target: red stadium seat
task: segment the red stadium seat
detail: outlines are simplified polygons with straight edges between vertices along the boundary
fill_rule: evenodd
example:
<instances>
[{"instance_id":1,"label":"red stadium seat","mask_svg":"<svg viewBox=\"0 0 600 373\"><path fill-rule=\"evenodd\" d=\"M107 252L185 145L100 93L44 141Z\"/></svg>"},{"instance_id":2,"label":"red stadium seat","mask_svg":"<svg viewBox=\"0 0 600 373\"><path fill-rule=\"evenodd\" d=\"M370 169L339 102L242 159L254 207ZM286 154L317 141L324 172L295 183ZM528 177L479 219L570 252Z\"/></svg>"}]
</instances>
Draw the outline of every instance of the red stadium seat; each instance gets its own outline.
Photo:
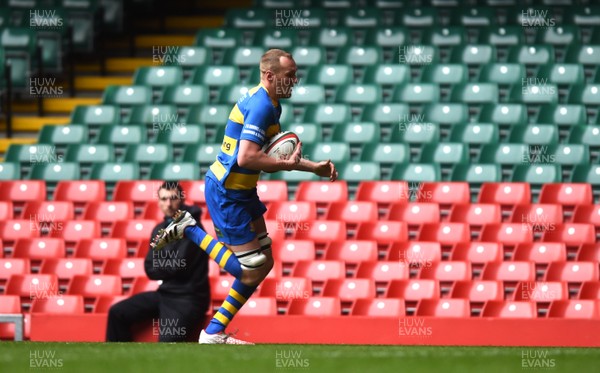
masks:
<instances>
[{"instance_id":1,"label":"red stadium seat","mask_svg":"<svg viewBox=\"0 0 600 373\"><path fill-rule=\"evenodd\" d=\"M338 202L332 203L326 216L326 219L342 221L355 224L372 221L376 221L378 218L378 210L377 206L374 202L366 201L349 201L345 202Z\"/></svg>"},{"instance_id":2,"label":"red stadium seat","mask_svg":"<svg viewBox=\"0 0 600 373\"><path fill-rule=\"evenodd\" d=\"M13 242L20 239L25 239L39 237L41 233L38 226L34 224L29 220L21 219L11 219L13 220L0 221L0 238L5 242Z\"/></svg>"},{"instance_id":3,"label":"red stadium seat","mask_svg":"<svg viewBox=\"0 0 600 373\"><path fill-rule=\"evenodd\" d=\"M96 220L102 222L112 222L124 220L130 220L134 218L134 212L132 204L130 202L120 201L100 201L96 202L91 202L87 204L84 210L83 219L92 220Z\"/></svg>"},{"instance_id":4,"label":"red stadium seat","mask_svg":"<svg viewBox=\"0 0 600 373\"><path fill-rule=\"evenodd\" d=\"M382 298L378 299L359 299L355 301L350 315L376 317L392 317L396 318L406 315L405 307L403 301L399 299L385 299Z\"/></svg>"},{"instance_id":5,"label":"red stadium seat","mask_svg":"<svg viewBox=\"0 0 600 373\"><path fill-rule=\"evenodd\" d=\"M501 243L493 242L468 242L466 243L459 243L454 246L451 253L450 259L456 261L466 261L474 263L472 264L503 261L503 249Z\"/></svg>"},{"instance_id":6,"label":"red stadium seat","mask_svg":"<svg viewBox=\"0 0 600 373\"><path fill-rule=\"evenodd\" d=\"M45 181L39 180L18 180L14 181L4 181L0 182L0 200L5 201L10 201L14 203L22 203L30 201L42 201L46 200L46 188Z\"/></svg>"},{"instance_id":7,"label":"red stadium seat","mask_svg":"<svg viewBox=\"0 0 600 373\"><path fill-rule=\"evenodd\" d=\"M21 301L19 296L13 295L0 295L0 314L21 314ZM10 339L14 338L14 324L10 323L0 323L0 339ZM23 334L27 335L26 333Z\"/></svg>"},{"instance_id":8,"label":"red stadium seat","mask_svg":"<svg viewBox=\"0 0 600 373\"><path fill-rule=\"evenodd\" d=\"M300 224L314 221L317 217L316 206L313 202L303 201L277 201L270 204L269 208L266 214L266 219L275 220L282 223L287 227L291 227L295 224Z\"/></svg>"},{"instance_id":9,"label":"red stadium seat","mask_svg":"<svg viewBox=\"0 0 600 373\"><path fill-rule=\"evenodd\" d=\"M309 224L308 229L300 229L296 232L295 239L306 239L315 241L317 243L326 243L338 241L342 241L346 239L346 226L345 222L325 220L318 220Z\"/></svg>"},{"instance_id":10,"label":"red stadium seat","mask_svg":"<svg viewBox=\"0 0 600 373\"><path fill-rule=\"evenodd\" d=\"M416 311L416 316L452 317L467 318L471 316L469 300L464 299L425 299L419 301Z\"/></svg>"},{"instance_id":11,"label":"red stadium seat","mask_svg":"<svg viewBox=\"0 0 600 373\"><path fill-rule=\"evenodd\" d=\"M482 275L482 280L490 280L510 282L531 281L535 281L536 272L535 269L535 264L532 262L518 262L490 262L485 265Z\"/></svg>"},{"instance_id":12,"label":"red stadium seat","mask_svg":"<svg viewBox=\"0 0 600 373\"><path fill-rule=\"evenodd\" d=\"M187 180L185 181L180 181L179 183L182 188L184 196L184 201L188 204L192 205L193 204L199 203L203 205L205 204L205 184L204 180L195 180L191 181Z\"/></svg>"},{"instance_id":13,"label":"red stadium seat","mask_svg":"<svg viewBox=\"0 0 600 373\"><path fill-rule=\"evenodd\" d=\"M548 317L552 318L581 319L600 319L600 305L598 301L594 300L562 300L553 302L551 304L548 311Z\"/></svg>"},{"instance_id":14,"label":"red stadium seat","mask_svg":"<svg viewBox=\"0 0 600 373\"><path fill-rule=\"evenodd\" d=\"M84 297L91 298L108 295L122 295L122 283L120 277L112 275L93 275L91 276L75 276L71 282L68 291L69 294L76 295L81 295Z\"/></svg>"},{"instance_id":15,"label":"red stadium seat","mask_svg":"<svg viewBox=\"0 0 600 373\"><path fill-rule=\"evenodd\" d=\"M15 244L13 252L13 257L21 258L36 259L59 258L65 257L65 246L63 240L56 238L34 238L30 239L19 239Z\"/></svg>"},{"instance_id":16,"label":"red stadium seat","mask_svg":"<svg viewBox=\"0 0 600 373\"><path fill-rule=\"evenodd\" d=\"M51 222L73 220L74 218L74 209L71 202L63 201L31 201L26 203L23 209L22 217L28 219L38 222Z\"/></svg>"},{"instance_id":17,"label":"red stadium seat","mask_svg":"<svg viewBox=\"0 0 600 373\"><path fill-rule=\"evenodd\" d=\"M370 240L375 241L381 244L390 244L394 242L404 242L408 240L408 231L406 223L402 222L386 221L378 221L359 224L356 234L355 239L360 240Z\"/></svg>"},{"instance_id":18,"label":"red stadium seat","mask_svg":"<svg viewBox=\"0 0 600 373\"><path fill-rule=\"evenodd\" d=\"M103 271L103 274L120 276L122 278L133 278L147 276L144 267L144 262L145 258L127 258L125 259L112 259L107 261Z\"/></svg>"},{"instance_id":19,"label":"red stadium seat","mask_svg":"<svg viewBox=\"0 0 600 373\"><path fill-rule=\"evenodd\" d=\"M29 260L25 259L17 258L6 258L4 259L0 259L0 280L7 280L13 275L24 275L30 273L30 265Z\"/></svg>"},{"instance_id":20,"label":"red stadium seat","mask_svg":"<svg viewBox=\"0 0 600 373\"><path fill-rule=\"evenodd\" d=\"M533 242L533 233L529 226L518 223L501 223L497 224L488 224L483 227L480 235L479 240L485 242L500 242L509 245L516 245L516 244Z\"/></svg>"},{"instance_id":21,"label":"red stadium seat","mask_svg":"<svg viewBox=\"0 0 600 373\"><path fill-rule=\"evenodd\" d=\"M131 220L120 222L114 225L112 231L111 237L116 238L123 238L127 241L138 241L148 239L157 223L156 221L152 220L136 219L138 220Z\"/></svg>"},{"instance_id":22,"label":"red stadium seat","mask_svg":"<svg viewBox=\"0 0 600 373\"><path fill-rule=\"evenodd\" d=\"M585 282L581 285L577 299L584 299L595 300L600 299L600 282L596 281L588 281L590 282Z\"/></svg>"},{"instance_id":23,"label":"red stadium seat","mask_svg":"<svg viewBox=\"0 0 600 373\"><path fill-rule=\"evenodd\" d=\"M304 261L298 262L293 272L293 276L298 277L303 277L308 278L314 281L324 281L332 279L341 279L345 277L346 273L344 263L340 261L322 260L315 260L313 261Z\"/></svg>"},{"instance_id":24,"label":"red stadium seat","mask_svg":"<svg viewBox=\"0 0 600 373\"><path fill-rule=\"evenodd\" d=\"M336 297L343 301L352 301L357 299L374 298L376 294L376 290L374 281L370 279L334 279L326 281L323 291L323 296Z\"/></svg>"},{"instance_id":25,"label":"red stadium seat","mask_svg":"<svg viewBox=\"0 0 600 373\"><path fill-rule=\"evenodd\" d=\"M14 216L13 211L13 205L11 201L0 201L0 221L6 220L13 219Z\"/></svg>"},{"instance_id":26,"label":"red stadium seat","mask_svg":"<svg viewBox=\"0 0 600 373\"><path fill-rule=\"evenodd\" d=\"M568 246L578 246L582 244L596 243L596 235L594 226L590 224L572 223L566 223L564 224L555 226L552 230L545 231L542 238L542 241L547 242L563 242Z\"/></svg>"},{"instance_id":27,"label":"red stadium seat","mask_svg":"<svg viewBox=\"0 0 600 373\"><path fill-rule=\"evenodd\" d=\"M531 200L530 184L526 183L483 183L478 198L478 203L492 203L511 206L522 204L529 204Z\"/></svg>"},{"instance_id":28,"label":"red stadium seat","mask_svg":"<svg viewBox=\"0 0 600 373\"><path fill-rule=\"evenodd\" d=\"M396 203L391 205L389 210L388 219L392 221L398 221L405 222L409 225L418 225L426 223L438 223L440 220L440 211L438 203L418 202L413 202L411 203Z\"/></svg>"},{"instance_id":29,"label":"red stadium seat","mask_svg":"<svg viewBox=\"0 0 600 373\"><path fill-rule=\"evenodd\" d=\"M94 260L118 259L127 257L127 247L124 239L110 238L98 238L96 239L86 239L79 241L75 249L75 256L81 258L89 258Z\"/></svg>"},{"instance_id":30,"label":"red stadium seat","mask_svg":"<svg viewBox=\"0 0 600 373\"><path fill-rule=\"evenodd\" d=\"M265 279L263 283L260 286L259 296L264 297L273 297L278 300L306 299L312 295L312 287L310 279L301 277L285 277L280 279Z\"/></svg>"},{"instance_id":31,"label":"red stadium seat","mask_svg":"<svg viewBox=\"0 0 600 373\"><path fill-rule=\"evenodd\" d=\"M273 244L274 257L284 263L294 263L303 260L311 260L315 259L315 249L314 242L310 240L287 240L274 243Z\"/></svg>"},{"instance_id":32,"label":"red stadium seat","mask_svg":"<svg viewBox=\"0 0 600 373\"><path fill-rule=\"evenodd\" d=\"M348 263L359 263L365 261L376 261L378 258L377 243L374 241L352 240L347 240L339 242L333 242L326 251L325 259L330 260L339 260Z\"/></svg>"},{"instance_id":33,"label":"red stadium seat","mask_svg":"<svg viewBox=\"0 0 600 373\"><path fill-rule=\"evenodd\" d=\"M600 228L600 205L579 205L575 207L573 214L572 223L586 223L594 225L597 229Z\"/></svg>"},{"instance_id":34,"label":"red stadium seat","mask_svg":"<svg viewBox=\"0 0 600 373\"><path fill-rule=\"evenodd\" d=\"M272 298L260 297L252 296L246 303L243 307L239 310L238 315L249 316L273 316L277 315L277 307L276 300Z\"/></svg>"},{"instance_id":35,"label":"red stadium seat","mask_svg":"<svg viewBox=\"0 0 600 373\"><path fill-rule=\"evenodd\" d=\"M78 295L62 295L57 297L52 297L45 299L37 299L32 302L31 313L61 314L84 314L84 301L82 296Z\"/></svg>"},{"instance_id":36,"label":"red stadium seat","mask_svg":"<svg viewBox=\"0 0 600 373\"><path fill-rule=\"evenodd\" d=\"M600 262L600 243L598 244L587 244L581 245L578 251L577 256L577 261L591 261Z\"/></svg>"},{"instance_id":37,"label":"red stadium seat","mask_svg":"<svg viewBox=\"0 0 600 373\"><path fill-rule=\"evenodd\" d=\"M401 264L422 267L431 266L435 263L441 261L442 252L440 243L436 242L408 241L409 242L395 243L389 253L397 253L398 255L397 259L399 260ZM390 259L396 259L395 255L390 255Z\"/></svg>"},{"instance_id":38,"label":"red stadium seat","mask_svg":"<svg viewBox=\"0 0 600 373\"><path fill-rule=\"evenodd\" d=\"M8 294L18 295L22 297L27 297L31 299L38 298L45 298L51 296L60 295L57 276L53 274L26 274L24 275L14 275L8 280L5 293Z\"/></svg>"},{"instance_id":39,"label":"red stadium seat","mask_svg":"<svg viewBox=\"0 0 600 373\"><path fill-rule=\"evenodd\" d=\"M99 238L101 234L100 222L89 220L78 220L76 221L69 221L63 222L62 229L53 229L51 232L51 236L57 238L62 238L68 242L77 242L83 239Z\"/></svg>"},{"instance_id":40,"label":"red stadium seat","mask_svg":"<svg viewBox=\"0 0 600 373\"><path fill-rule=\"evenodd\" d=\"M220 277L214 281L210 281L211 293L211 300L218 302L225 300L229 293L229 291L235 279L232 275L225 275Z\"/></svg>"},{"instance_id":41,"label":"red stadium seat","mask_svg":"<svg viewBox=\"0 0 600 373\"><path fill-rule=\"evenodd\" d=\"M449 220L450 222L465 223L471 226L480 226L493 223L500 223L502 220L502 212L500 206L496 204L480 203L478 204L459 204L453 205L450 211Z\"/></svg>"},{"instance_id":42,"label":"red stadium seat","mask_svg":"<svg viewBox=\"0 0 600 373\"><path fill-rule=\"evenodd\" d=\"M598 268L598 263L594 262L554 262L549 265L544 278L545 281L553 281L574 282L579 283L587 281L599 281Z\"/></svg>"},{"instance_id":43,"label":"red stadium seat","mask_svg":"<svg viewBox=\"0 0 600 373\"><path fill-rule=\"evenodd\" d=\"M341 307L339 298L327 297L312 297L307 299L292 300L288 313L290 315L320 316L341 316Z\"/></svg>"},{"instance_id":44,"label":"red stadium seat","mask_svg":"<svg viewBox=\"0 0 600 373\"><path fill-rule=\"evenodd\" d=\"M559 204L568 206L588 204L592 204L593 202L592 188L590 184L584 183L555 183L553 184L545 184L542 186L539 198L539 203Z\"/></svg>"},{"instance_id":45,"label":"red stadium seat","mask_svg":"<svg viewBox=\"0 0 600 373\"><path fill-rule=\"evenodd\" d=\"M560 282L537 282L527 281L525 282L519 282L513 294L513 299L516 301L550 302L561 300L567 300L569 297L569 291L566 283Z\"/></svg>"},{"instance_id":46,"label":"red stadium seat","mask_svg":"<svg viewBox=\"0 0 600 373\"><path fill-rule=\"evenodd\" d=\"M275 220L267 219L265 221L266 229L269 235L273 242L285 241L286 235L285 230L281 227L280 223ZM307 227L302 226L302 229L306 230ZM299 230L301 228L296 228ZM212 226L212 220L211 223ZM204 220L203 223L204 225ZM217 236L212 236L215 237Z\"/></svg>"},{"instance_id":47,"label":"red stadium seat","mask_svg":"<svg viewBox=\"0 0 600 373\"><path fill-rule=\"evenodd\" d=\"M468 224L458 223L440 223L438 224L423 224L420 229L417 238L420 241L428 241L439 242L443 245L449 245L464 242L469 242L471 238L470 230Z\"/></svg>"},{"instance_id":48,"label":"red stadium seat","mask_svg":"<svg viewBox=\"0 0 600 373\"><path fill-rule=\"evenodd\" d=\"M532 225L535 230L548 230L553 228L554 226L563 222L563 210L561 205L553 204L532 204L528 205L519 205L515 206L511 214L510 222L526 224Z\"/></svg>"},{"instance_id":49,"label":"red stadium seat","mask_svg":"<svg viewBox=\"0 0 600 373\"><path fill-rule=\"evenodd\" d=\"M471 200L469 184L466 182L423 182L420 188L420 192L417 197L417 201L422 202L433 202L442 205L469 204Z\"/></svg>"},{"instance_id":50,"label":"red stadium seat","mask_svg":"<svg viewBox=\"0 0 600 373\"><path fill-rule=\"evenodd\" d=\"M108 313L112 305L128 298L128 296L119 295L117 296L103 296L97 297L94 306L94 313Z\"/></svg>"},{"instance_id":51,"label":"red stadium seat","mask_svg":"<svg viewBox=\"0 0 600 373\"><path fill-rule=\"evenodd\" d=\"M535 318L537 315L535 303L526 301L488 301L484 306L481 317L519 318Z\"/></svg>"},{"instance_id":52,"label":"red stadium seat","mask_svg":"<svg viewBox=\"0 0 600 373\"><path fill-rule=\"evenodd\" d=\"M440 281L449 282L471 280L472 275L471 272L471 267L469 262L446 261L433 264L430 266L425 266L420 269L419 276L420 279L432 279Z\"/></svg>"},{"instance_id":53,"label":"red stadium seat","mask_svg":"<svg viewBox=\"0 0 600 373\"><path fill-rule=\"evenodd\" d=\"M165 216L158 204L158 202L147 202L144 207L139 217L140 219L153 220L157 222L157 223L163 220ZM210 218L207 212L206 208L203 208L201 218L205 217ZM133 208L132 211L133 213Z\"/></svg>"},{"instance_id":54,"label":"red stadium seat","mask_svg":"<svg viewBox=\"0 0 600 373\"><path fill-rule=\"evenodd\" d=\"M344 202L348 200L348 188L345 181L340 181L333 183L325 181L304 181L299 183L295 198L298 201L310 201L323 203Z\"/></svg>"},{"instance_id":55,"label":"red stadium seat","mask_svg":"<svg viewBox=\"0 0 600 373\"><path fill-rule=\"evenodd\" d=\"M409 194L408 183L405 181L360 181L356 194L356 201L369 201L377 203L379 207L387 207L393 203L400 202L409 202Z\"/></svg>"},{"instance_id":56,"label":"red stadium seat","mask_svg":"<svg viewBox=\"0 0 600 373\"><path fill-rule=\"evenodd\" d=\"M136 180L132 181L120 181L116 183L113 198L116 201L122 201L133 202L137 205L152 201L156 201L158 198L158 190L164 181L158 180Z\"/></svg>"},{"instance_id":57,"label":"red stadium seat","mask_svg":"<svg viewBox=\"0 0 600 373\"><path fill-rule=\"evenodd\" d=\"M130 295L141 293L139 292L156 291L162 282L162 281L149 280L146 276L143 277L139 277L135 279L132 286L130 290Z\"/></svg>"},{"instance_id":58,"label":"red stadium seat","mask_svg":"<svg viewBox=\"0 0 600 373\"><path fill-rule=\"evenodd\" d=\"M381 294L385 293L390 282L396 280L409 280L409 270L408 266L402 264L397 261L379 261L375 262L364 262L360 264L357 270L356 275L357 278L363 278L375 280L377 293Z\"/></svg>"},{"instance_id":59,"label":"red stadium seat","mask_svg":"<svg viewBox=\"0 0 600 373\"><path fill-rule=\"evenodd\" d=\"M49 274L55 274L60 279L71 279L75 276L88 276L93 274L93 265L91 260L86 258L61 258L59 259L46 259L44 260L40 269L40 273Z\"/></svg>"},{"instance_id":60,"label":"red stadium seat","mask_svg":"<svg viewBox=\"0 0 600 373\"><path fill-rule=\"evenodd\" d=\"M440 290L438 282L439 281L426 279L420 279L416 280L395 280L390 283L386 296L388 298L398 298L410 301L417 301L423 299L438 299L440 296Z\"/></svg>"},{"instance_id":61,"label":"red stadium seat","mask_svg":"<svg viewBox=\"0 0 600 373\"><path fill-rule=\"evenodd\" d=\"M275 181L274 179L270 181L259 181L257 187L257 193L262 202L288 201L288 194L287 183L282 180Z\"/></svg>"},{"instance_id":62,"label":"red stadium seat","mask_svg":"<svg viewBox=\"0 0 600 373\"><path fill-rule=\"evenodd\" d=\"M557 261L566 261L567 258L566 247L564 243L540 242L535 242L533 243L523 243L516 246L513 256L513 260L518 261L531 261L537 263L549 263Z\"/></svg>"},{"instance_id":63,"label":"red stadium seat","mask_svg":"<svg viewBox=\"0 0 600 373\"><path fill-rule=\"evenodd\" d=\"M451 298L461 298L466 299L472 302L484 302L492 300L504 300L504 287L502 282L498 281L456 281L452 287L450 295Z\"/></svg>"},{"instance_id":64,"label":"red stadium seat","mask_svg":"<svg viewBox=\"0 0 600 373\"><path fill-rule=\"evenodd\" d=\"M70 201L81 205L88 202L103 201L106 199L106 191L104 181L100 180L76 180L72 181L58 181L54 194L54 200L59 201Z\"/></svg>"}]
</instances>

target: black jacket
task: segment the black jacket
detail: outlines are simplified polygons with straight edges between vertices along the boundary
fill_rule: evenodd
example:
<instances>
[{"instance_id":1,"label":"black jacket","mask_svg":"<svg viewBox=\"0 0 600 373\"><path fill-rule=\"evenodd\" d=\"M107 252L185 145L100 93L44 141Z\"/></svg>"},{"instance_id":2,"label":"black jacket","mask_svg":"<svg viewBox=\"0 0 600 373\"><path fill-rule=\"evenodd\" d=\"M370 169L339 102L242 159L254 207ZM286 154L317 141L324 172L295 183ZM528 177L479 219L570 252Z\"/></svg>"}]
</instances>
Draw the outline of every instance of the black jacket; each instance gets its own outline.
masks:
<instances>
[{"instance_id":1,"label":"black jacket","mask_svg":"<svg viewBox=\"0 0 600 373\"><path fill-rule=\"evenodd\" d=\"M210 289L208 275L208 255L198 246L189 239L185 238L179 241L172 243L159 250L154 250L150 248L145 259L145 272L150 279L163 281L158 290L162 294L195 299L210 299ZM199 207L183 205L180 208L191 213L195 220L199 222L201 211ZM151 237L155 236L159 230L166 227L171 219L166 218L154 228Z\"/></svg>"}]
</instances>

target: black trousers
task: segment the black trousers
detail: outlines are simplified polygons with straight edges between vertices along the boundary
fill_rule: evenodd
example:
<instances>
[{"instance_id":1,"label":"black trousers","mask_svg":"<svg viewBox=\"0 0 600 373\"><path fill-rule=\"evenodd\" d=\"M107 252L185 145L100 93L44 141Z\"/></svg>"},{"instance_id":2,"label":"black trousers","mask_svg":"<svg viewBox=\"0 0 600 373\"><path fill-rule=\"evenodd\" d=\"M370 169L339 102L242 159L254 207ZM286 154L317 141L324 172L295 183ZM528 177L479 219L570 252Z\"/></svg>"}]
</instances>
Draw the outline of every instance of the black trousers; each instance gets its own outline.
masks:
<instances>
[{"instance_id":1,"label":"black trousers","mask_svg":"<svg viewBox=\"0 0 600 373\"><path fill-rule=\"evenodd\" d=\"M159 342L197 342L199 335L204 323L205 316L209 303L208 299L192 299L163 294L158 291L140 293L113 305L109 310L106 337L107 342L126 342L133 341L132 326L140 322L151 320L153 335L159 335Z\"/></svg>"}]
</instances>

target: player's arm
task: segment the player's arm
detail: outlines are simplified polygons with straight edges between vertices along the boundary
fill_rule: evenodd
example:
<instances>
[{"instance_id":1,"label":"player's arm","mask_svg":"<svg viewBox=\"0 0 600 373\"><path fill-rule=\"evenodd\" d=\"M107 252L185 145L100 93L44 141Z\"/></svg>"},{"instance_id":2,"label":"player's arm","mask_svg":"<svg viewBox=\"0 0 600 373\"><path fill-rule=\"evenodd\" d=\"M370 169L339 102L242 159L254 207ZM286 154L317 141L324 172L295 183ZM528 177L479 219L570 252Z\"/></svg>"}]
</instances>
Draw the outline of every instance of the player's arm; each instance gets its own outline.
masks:
<instances>
[{"instance_id":1,"label":"player's arm","mask_svg":"<svg viewBox=\"0 0 600 373\"><path fill-rule=\"evenodd\" d=\"M328 177L331 181L335 181L338 176L338 172L336 169L334 164L330 160L317 162L314 162L304 158L301 158L299 162L295 166L294 170L302 171L311 172L315 174L320 177Z\"/></svg>"},{"instance_id":2,"label":"player's arm","mask_svg":"<svg viewBox=\"0 0 600 373\"><path fill-rule=\"evenodd\" d=\"M240 142L237 159L237 163L241 167L254 170L272 173L273 172L295 170L301 160L301 145L297 146L295 151L289 159L277 159L269 157L262 149L261 145L251 140L242 140Z\"/></svg>"}]
</instances>

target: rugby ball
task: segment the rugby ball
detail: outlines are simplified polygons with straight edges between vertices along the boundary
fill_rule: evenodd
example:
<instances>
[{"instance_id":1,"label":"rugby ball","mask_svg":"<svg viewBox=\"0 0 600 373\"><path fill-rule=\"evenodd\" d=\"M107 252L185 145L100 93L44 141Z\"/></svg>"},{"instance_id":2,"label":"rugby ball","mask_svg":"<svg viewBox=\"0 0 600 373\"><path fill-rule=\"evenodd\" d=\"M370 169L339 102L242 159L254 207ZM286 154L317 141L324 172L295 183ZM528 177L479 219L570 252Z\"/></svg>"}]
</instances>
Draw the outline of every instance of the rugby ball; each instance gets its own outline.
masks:
<instances>
[{"instance_id":1,"label":"rugby ball","mask_svg":"<svg viewBox=\"0 0 600 373\"><path fill-rule=\"evenodd\" d=\"M264 152L270 157L278 159L285 159L291 155L294 151L299 142L299 137L293 132L289 131L285 131L277 134L273 136L270 140L263 148Z\"/></svg>"}]
</instances>

